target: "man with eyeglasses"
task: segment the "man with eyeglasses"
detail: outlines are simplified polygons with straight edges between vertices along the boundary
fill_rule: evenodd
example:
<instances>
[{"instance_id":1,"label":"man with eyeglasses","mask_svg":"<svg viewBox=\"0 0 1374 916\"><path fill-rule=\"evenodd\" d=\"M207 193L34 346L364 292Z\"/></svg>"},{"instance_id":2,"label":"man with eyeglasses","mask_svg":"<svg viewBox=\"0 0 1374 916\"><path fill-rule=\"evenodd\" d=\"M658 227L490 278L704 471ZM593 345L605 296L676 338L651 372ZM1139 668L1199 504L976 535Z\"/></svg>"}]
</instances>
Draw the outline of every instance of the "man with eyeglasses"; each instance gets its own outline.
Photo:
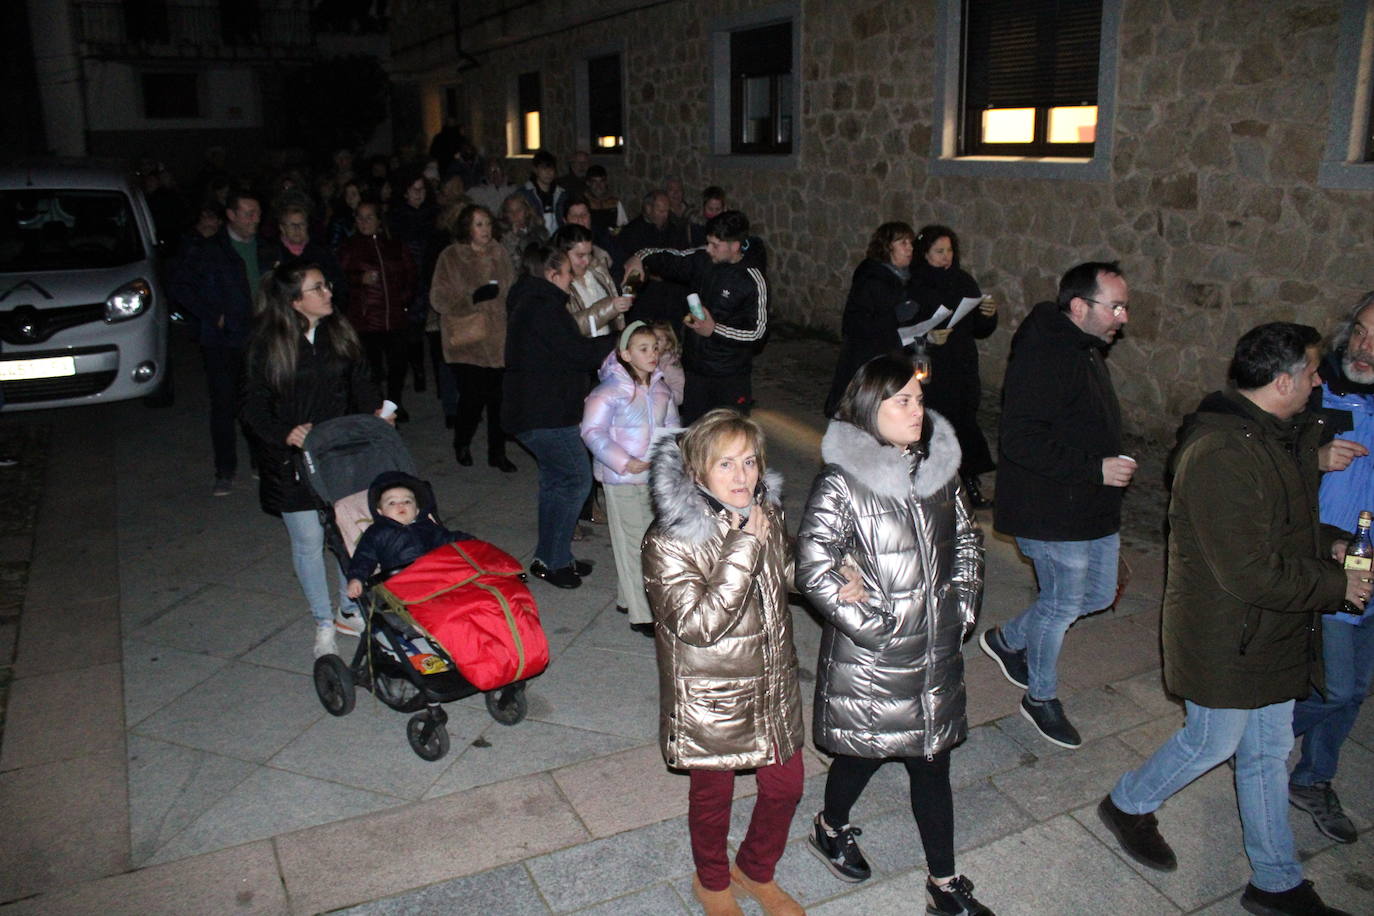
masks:
<instances>
[{"instance_id":1,"label":"man with eyeglasses","mask_svg":"<svg viewBox=\"0 0 1374 916\"><path fill-rule=\"evenodd\" d=\"M1040 591L1036 601L1002 626L984 631L979 643L1012 683L1026 690L1020 712L1050 742L1069 749L1081 746L1081 737L1067 717L1057 696L1057 661L1067 629L1079 616L1111 606L1116 594L1122 496L1137 464L1124 454L1120 408L1103 355L1128 320L1128 288L1116 262L1088 262L1071 268L1060 281L1057 301L1036 304L1013 337L1003 388L994 522L996 530L1015 537L1021 552L1033 562Z\"/></svg>"}]
</instances>

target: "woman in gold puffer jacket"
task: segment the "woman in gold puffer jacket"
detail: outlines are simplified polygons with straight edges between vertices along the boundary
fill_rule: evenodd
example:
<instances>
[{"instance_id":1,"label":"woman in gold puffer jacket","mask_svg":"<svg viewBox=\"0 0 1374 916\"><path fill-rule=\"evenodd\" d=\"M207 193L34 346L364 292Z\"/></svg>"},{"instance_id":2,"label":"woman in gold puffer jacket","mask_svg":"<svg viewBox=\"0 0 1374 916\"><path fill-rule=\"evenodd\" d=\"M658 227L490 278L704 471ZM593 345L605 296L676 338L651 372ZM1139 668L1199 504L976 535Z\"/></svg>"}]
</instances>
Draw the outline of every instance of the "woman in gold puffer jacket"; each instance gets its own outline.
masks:
<instances>
[{"instance_id":1,"label":"woman in gold puffer jacket","mask_svg":"<svg viewBox=\"0 0 1374 916\"><path fill-rule=\"evenodd\" d=\"M650 480L656 518L643 541L644 580L654 617L660 684L660 737L667 764L691 772L688 821L696 872L693 891L711 916L739 913L730 885L758 899L767 913L803 913L773 879L803 787L801 748L804 740L798 668L787 596L793 565L777 494L781 478L764 474L764 440L759 426L729 409L718 409L703 416L678 439L662 437L652 451ZM726 850L735 770L756 768L759 792L749 830L733 866Z\"/></svg>"}]
</instances>

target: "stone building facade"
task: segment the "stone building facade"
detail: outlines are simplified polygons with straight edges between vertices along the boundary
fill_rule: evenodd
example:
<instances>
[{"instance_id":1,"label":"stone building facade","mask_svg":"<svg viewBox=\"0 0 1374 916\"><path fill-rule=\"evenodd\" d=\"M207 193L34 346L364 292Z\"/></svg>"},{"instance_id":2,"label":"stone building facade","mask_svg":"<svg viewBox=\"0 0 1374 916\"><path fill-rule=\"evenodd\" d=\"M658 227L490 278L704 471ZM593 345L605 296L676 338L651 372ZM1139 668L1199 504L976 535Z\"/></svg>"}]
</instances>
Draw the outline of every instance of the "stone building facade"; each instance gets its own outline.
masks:
<instances>
[{"instance_id":1,"label":"stone building facade","mask_svg":"<svg viewBox=\"0 0 1374 916\"><path fill-rule=\"evenodd\" d=\"M769 243L773 318L836 330L850 277L874 226L889 219L950 224L960 233L964 266L1004 304L1003 327L983 344L983 379L996 391L1012 331L1033 303L1052 296L1062 270L1084 259L1119 259L1132 286L1131 323L1109 357L1131 430L1167 436L1202 392L1223 385L1226 361L1239 333L1264 320L1298 320L1324 329L1374 281L1374 179L1333 140L1333 123L1349 117L1353 77L1341 71L1359 58L1371 4L1358 0L1119 0L1107 3L1111 28L1112 114L1098 130L1110 153L1093 176L1044 177L1007 170L968 174L941 162L941 83L952 0L801 0L794 4L799 119L794 155L773 161L712 152L712 29L776 7L750 0L696 0L463 4L461 64L444 2L396 0L392 52L399 78L415 81L431 133L444 100L460 99L460 117L487 153L505 153L512 123L511 86L518 72L541 72L543 144L563 157L577 147L575 73L589 51L618 50L623 58L626 150L601 158L626 203L674 173L691 189L721 184ZM1334 160L1347 179L1327 181L1323 170ZM1355 112L1356 130L1369 128Z\"/></svg>"}]
</instances>

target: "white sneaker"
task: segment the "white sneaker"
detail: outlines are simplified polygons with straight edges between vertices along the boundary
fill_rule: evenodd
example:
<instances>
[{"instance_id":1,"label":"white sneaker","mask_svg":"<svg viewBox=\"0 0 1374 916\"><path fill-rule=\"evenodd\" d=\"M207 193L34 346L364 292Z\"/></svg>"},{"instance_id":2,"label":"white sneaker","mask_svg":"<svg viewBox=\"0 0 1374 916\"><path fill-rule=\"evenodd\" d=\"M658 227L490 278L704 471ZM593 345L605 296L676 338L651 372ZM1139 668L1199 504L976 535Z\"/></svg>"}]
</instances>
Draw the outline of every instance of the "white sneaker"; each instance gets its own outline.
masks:
<instances>
[{"instance_id":1,"label":"white sneaker","mask_svg":"<svg viewBox=\"0 0 1374 916\"><path fill-rule=\"evenodd\" d=\"M317 627L314 648L314 657L318 659L323 656L333 654L337 655L337 648L334 627L326 625Z\"/></svg>"},{"instance_id":2,"label":"white sneaker","mask_svg":"<svg viewBox=\"0 0 1374 916\"><path fill-rule=\"evenodd\" d=\"M360 636L364 629L364 621L358 608L345 609L340 609L335 617L335 628L338 633L349 636Z\"/></svg>"}]
</instances>

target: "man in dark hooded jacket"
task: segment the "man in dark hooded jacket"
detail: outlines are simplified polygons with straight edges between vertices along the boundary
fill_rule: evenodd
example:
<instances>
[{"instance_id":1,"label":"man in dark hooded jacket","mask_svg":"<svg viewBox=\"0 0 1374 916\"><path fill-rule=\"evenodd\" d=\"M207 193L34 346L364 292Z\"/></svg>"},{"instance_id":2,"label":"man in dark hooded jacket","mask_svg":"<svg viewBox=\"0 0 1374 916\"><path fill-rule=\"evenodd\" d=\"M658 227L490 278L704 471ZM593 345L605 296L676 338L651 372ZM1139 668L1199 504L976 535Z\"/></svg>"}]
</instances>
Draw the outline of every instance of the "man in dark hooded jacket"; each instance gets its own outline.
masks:
<instances>
[{"instance_id":1,"label":"man in dark hooded jacket","mask_svg":"<svg viewBox=\"0 0 1374 916\"><path fill-rule=\"evenodd\" d=\"M1286 760L1293 746L1293 702L1322 684L1320 645L1321 613L1340 610L1344 598L1363 608L1372 586L1369 571L1342 570L1336 560L1344 554L1341 532L1320 525L1317 506L1318 456L1323 420L1304 409L1319 381L1319 334L1308 326L1277 322L1253 328L1238 341L1230 372L1237 390L1209 394L1180 430L1169 511L1168 570L1161 623L1165 682L1169 692L1186 700L1186 724L1143 765L1123 775L1099 806L1099 816L1135 860L1163 872L1177 868L1175 855L1158 831L1154 810L1200 775L1234 756L1237 799L1252 878L1241 899L1244 909L1254 913L1332 914L1303 877L1288 820Z\"/></svg>"},{"instance_id":2,"label":"man in dark hooded jacket","mask_svg":"<svg viewBox=\"0 0 1374 916\"><path fill-rule=\"evenodd\" d=\"M1071 268L1061 280L1056 301L1037 304L1014 335L1004 383L994 523L997 531L1014 536L1022 553L1033 562L1040 590L1036 601L1001 627L987 630L979 642L1013 684L1026 689L1020 711L1048 741L1072 749L1082 744L1057 697L1057 661L1066 632L1078 617L1110 606L1116 594L1122 495L1137 465L1123 452L1120 410L1103 354L1128 320L1128 292L1125 279L1116 263L1090 262Z\"/></svg>"}]
</instances>

